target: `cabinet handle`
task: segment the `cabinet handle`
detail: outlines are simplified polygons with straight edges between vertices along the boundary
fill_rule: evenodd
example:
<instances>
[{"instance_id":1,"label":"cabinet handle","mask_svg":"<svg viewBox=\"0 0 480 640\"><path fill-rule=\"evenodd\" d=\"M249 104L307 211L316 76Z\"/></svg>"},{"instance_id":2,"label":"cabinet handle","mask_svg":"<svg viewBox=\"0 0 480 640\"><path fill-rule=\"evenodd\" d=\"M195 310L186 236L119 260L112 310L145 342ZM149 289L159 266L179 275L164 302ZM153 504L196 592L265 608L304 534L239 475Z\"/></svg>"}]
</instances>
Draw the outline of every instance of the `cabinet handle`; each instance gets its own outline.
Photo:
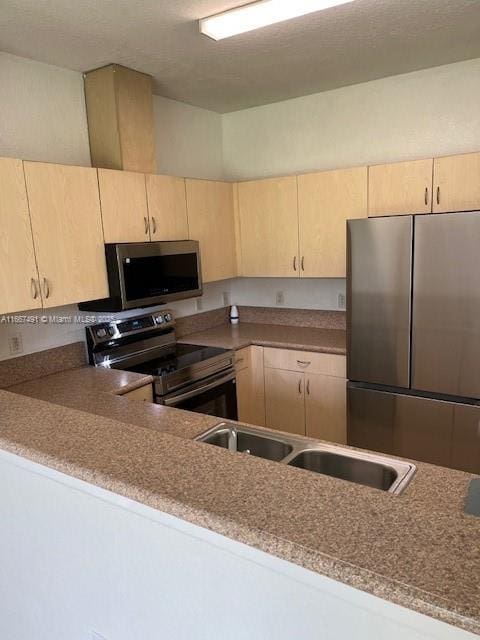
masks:
<instances>
[{"instance_id":1,"label":"cabinet handle","mask_svg":"<svg viewBox=\"0 0 480 640\"><path fill-rule=\"evenodd\" d=\"M429 193L428 191L428 187L426 187L425 190L424 202L427 207L428 204L428 197Z\"/></svg>"},{"instance_id":2,"label":"cabinet handle","mask_svg":"<svg viewBox=\"0 0 480 640\"><path fill-rule=\"evenodd\" d=\"M304 256L302 256L301 261L301 269L302 271L306 270L304 268Z\"/></svg>"},{"instance_id":3,"label":"cabinet handle","mask_svg":"<svg viewBox=\"0 0 480 640\"><path fill-rule=\"evenodd\" d=\"M301 367L308 367L311 363L311 361L309 361L297 360L297 364Z\"/></svg>"},{"instance_id":4,"label":"cabinet handle","mask_svg":"<svg viewBox=\"0 0 480 640\"><path fill-rule=\"evenodd\" d=\"M300 378L298 382L298 392L301 396L302 390L302 379Z\"/></svg>"},{"instance_id":5,"label":"cabinet handle","mask_svg":"<svg viewBox=\"0 0 480 640\"><path fill-rule=\"evenodd\" d=\"M151 218L152 224L152 228L153 234L156 234L157 227L156 225L156 221L154 217Z\"/></svg>"},{"instance_id":6,"label":"cabinet handle","mask_svg":"<svg viewBox=\"0 0 480 640\"><path fill-rule=\"evenodd\" d=\"M43 286L44 296L45 298L49 298L50 294L50 286L48 281L46 277L44 277L43 280Z\"/></svg>"},{"instance_id":7,"label":"cabinet handle","mask_svg":"<svg viewBox=\"0 0 480 640\"><path fill-rule=\"evenodd\" d=\"M32 276L31 281L31 294L33 299L36 300L38 296L38 292L37 283L36 281Z\"/></svg>"},{"instance_id":8,"label":"cabinet handle","mask_svg":"<svg viewBox=\"0 0 480 640\"><path fill-rule=\"evenodd\" d=\"M293 268L295 272L297 269L297 258L298 257L294 256L293 261Z\"/></svg>"},{"instance_id":9,"label":"cabinet handle","mask_svg":"<svg viewBox=\"0 0 480 640\"><path fill-rule=\"evenodd\" d=\"M436 200L438 206L440 203L440 186L437 186L436 195Z\"/></svg>"},{"instance_id":10,"label":"cabinet handle","mask_svg":"<svg viewBox=\"0 0 480 640\"><path fill-rule=\"evenodd\" d=\"M149 231L149 223L148 218L144 216L145 234L148 235Z\"/></svg>"},{"instance_id":11,"label":"cabinet handle","mask_svg":"<svg viewBox=\"0 0 480 640\"><path fill-rule=\"evenodd\" d=\"M308 378L307 382L306 391L307 389L307 394L310 395L310 381Z\"/></svg>"}]
</instances>

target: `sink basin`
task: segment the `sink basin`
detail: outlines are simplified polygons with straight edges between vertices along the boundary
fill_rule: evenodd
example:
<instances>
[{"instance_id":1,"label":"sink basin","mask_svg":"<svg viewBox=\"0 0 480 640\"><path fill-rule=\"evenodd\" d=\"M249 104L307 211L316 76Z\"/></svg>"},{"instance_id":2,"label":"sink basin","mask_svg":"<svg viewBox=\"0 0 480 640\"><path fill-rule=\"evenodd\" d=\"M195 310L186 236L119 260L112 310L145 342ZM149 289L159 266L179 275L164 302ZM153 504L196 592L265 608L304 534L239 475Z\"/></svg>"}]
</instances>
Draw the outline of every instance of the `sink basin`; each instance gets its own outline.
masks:
<instances>
[{"instance_id":1,"label":"sink basin","mask_svg":"<svg viewBox=\"0 0 480 640\"><path fill-rule=\"evenodd\" d=\"M229 426L225 424L216 427L199 438L198 440L234 451L252 455L275 461L279 461L283 459L293 451L293 447L289 444L279 439L261 435L246 427Z\"/></svg>"},{"instance_id":2,"label":"sink basin","mask_svg":"<svg viewBox=\"0 0 480 640\"><path fill-rule=\"evenodd\" d=\"M239 453L248 454L320 474L326 475L398 495L409 484L417 468L409 462L373 453L361 451L300 436L291 435L262 428L258 428L232 423L222 422L196 438L196 440Z\"/></svg>"},{"instance_id":3,"label":"sink basin","mask_svg":"<svg viewBox=\"0 0 480 640\"><path fill-rule=\"evenodd\" d=\"M330 476L387 491L395 484L399 477L398 471L391 466L383 463L321 450L308 450L300 453L290 460L289 465Z\"/></svg>"}]
</instances>

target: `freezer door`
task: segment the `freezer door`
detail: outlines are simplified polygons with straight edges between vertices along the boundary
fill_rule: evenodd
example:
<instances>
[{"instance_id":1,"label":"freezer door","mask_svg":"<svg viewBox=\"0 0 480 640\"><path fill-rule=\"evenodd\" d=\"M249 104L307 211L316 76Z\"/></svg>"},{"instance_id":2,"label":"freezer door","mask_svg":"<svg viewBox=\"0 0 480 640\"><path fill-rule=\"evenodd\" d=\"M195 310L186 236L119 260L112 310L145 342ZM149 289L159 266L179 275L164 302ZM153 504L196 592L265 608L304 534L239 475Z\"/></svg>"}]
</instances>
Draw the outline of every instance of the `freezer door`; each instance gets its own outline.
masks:
<instances>
[{"instance_id":1,"label":"freezer door","mask_svg":"<svg viewBox=\"0 0 480 640\"><path fill-rule=\"evenodd\" d=\"M374 218L366 220L352 220L347 222L347 329L348 341L347 376L351 380L408 388L410 376L410 345L412 246L413 216Z\"/></svg>"},{"instance_id":2,"label":"freezer door","mask_svg":"<svg viewBox=\"0 0 480 640\"><path fill-rule=\"evenodd\" d=\"M414 281L413 286L413 310L412 389L472 398L480 398L480 212L470 212L415 217Z\"/></svg>"},{"instance_id":3,"label":"freezer door","mask_svg":"<svg viewBox=\"0 0 480 640\"><path fill-rule=\"evenodd\" d=\"M451 403L411 396L366 389L352 388L348 387L348 418L347 441L349 445L387 453L443 466L452 466L452 439L455 405ZM455 460L457 468L461 468L460 452ZM458 449L464 436L459 436Z\"/></svg>"}]
</instances>

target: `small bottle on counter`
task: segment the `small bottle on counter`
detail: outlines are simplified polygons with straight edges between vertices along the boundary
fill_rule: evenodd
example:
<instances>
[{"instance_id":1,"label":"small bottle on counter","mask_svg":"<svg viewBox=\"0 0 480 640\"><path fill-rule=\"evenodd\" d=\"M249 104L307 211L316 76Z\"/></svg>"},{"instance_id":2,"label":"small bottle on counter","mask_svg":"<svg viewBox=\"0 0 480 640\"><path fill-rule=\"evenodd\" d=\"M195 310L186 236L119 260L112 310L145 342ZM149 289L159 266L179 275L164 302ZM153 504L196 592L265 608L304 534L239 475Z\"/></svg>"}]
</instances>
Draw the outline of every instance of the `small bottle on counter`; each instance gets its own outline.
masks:
<instances>
[{"instance_id":1,"label":"small bottle on counter","mask_svg":"<svg viewBox=\"0 0 480 640\"><path fill-rule=\"evenodd\" d=\"M230 311L230 321L232 325L237 325L239 322L239 314L237 305L232 305Z\"/></svg>"}]
</instances>

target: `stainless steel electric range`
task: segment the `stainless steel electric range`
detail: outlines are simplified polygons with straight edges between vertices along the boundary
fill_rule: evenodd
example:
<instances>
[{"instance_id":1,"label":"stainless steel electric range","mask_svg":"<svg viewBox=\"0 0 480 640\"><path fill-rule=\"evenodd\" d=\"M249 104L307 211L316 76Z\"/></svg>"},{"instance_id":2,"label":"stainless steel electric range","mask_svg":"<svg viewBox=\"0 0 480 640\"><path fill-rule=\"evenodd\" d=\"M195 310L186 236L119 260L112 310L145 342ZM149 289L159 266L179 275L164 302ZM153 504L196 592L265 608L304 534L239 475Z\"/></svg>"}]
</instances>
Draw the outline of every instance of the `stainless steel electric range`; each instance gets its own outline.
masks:
<instances>
[{"instance_id":1,"label":"stainless steel electric range","mask_svg":"<svg viewBox=\"0 0 480 640\"><path fill-rule=\"evenodd\" d=\"M118 369L152 375L154 379L154 394L156 403L211 415L221 418L237 419L236 385L233 350L190 344L177 344L173 314L167 310L98 324L87 327L87 341L90 365Z\"/></svg>"}]
</instances>

